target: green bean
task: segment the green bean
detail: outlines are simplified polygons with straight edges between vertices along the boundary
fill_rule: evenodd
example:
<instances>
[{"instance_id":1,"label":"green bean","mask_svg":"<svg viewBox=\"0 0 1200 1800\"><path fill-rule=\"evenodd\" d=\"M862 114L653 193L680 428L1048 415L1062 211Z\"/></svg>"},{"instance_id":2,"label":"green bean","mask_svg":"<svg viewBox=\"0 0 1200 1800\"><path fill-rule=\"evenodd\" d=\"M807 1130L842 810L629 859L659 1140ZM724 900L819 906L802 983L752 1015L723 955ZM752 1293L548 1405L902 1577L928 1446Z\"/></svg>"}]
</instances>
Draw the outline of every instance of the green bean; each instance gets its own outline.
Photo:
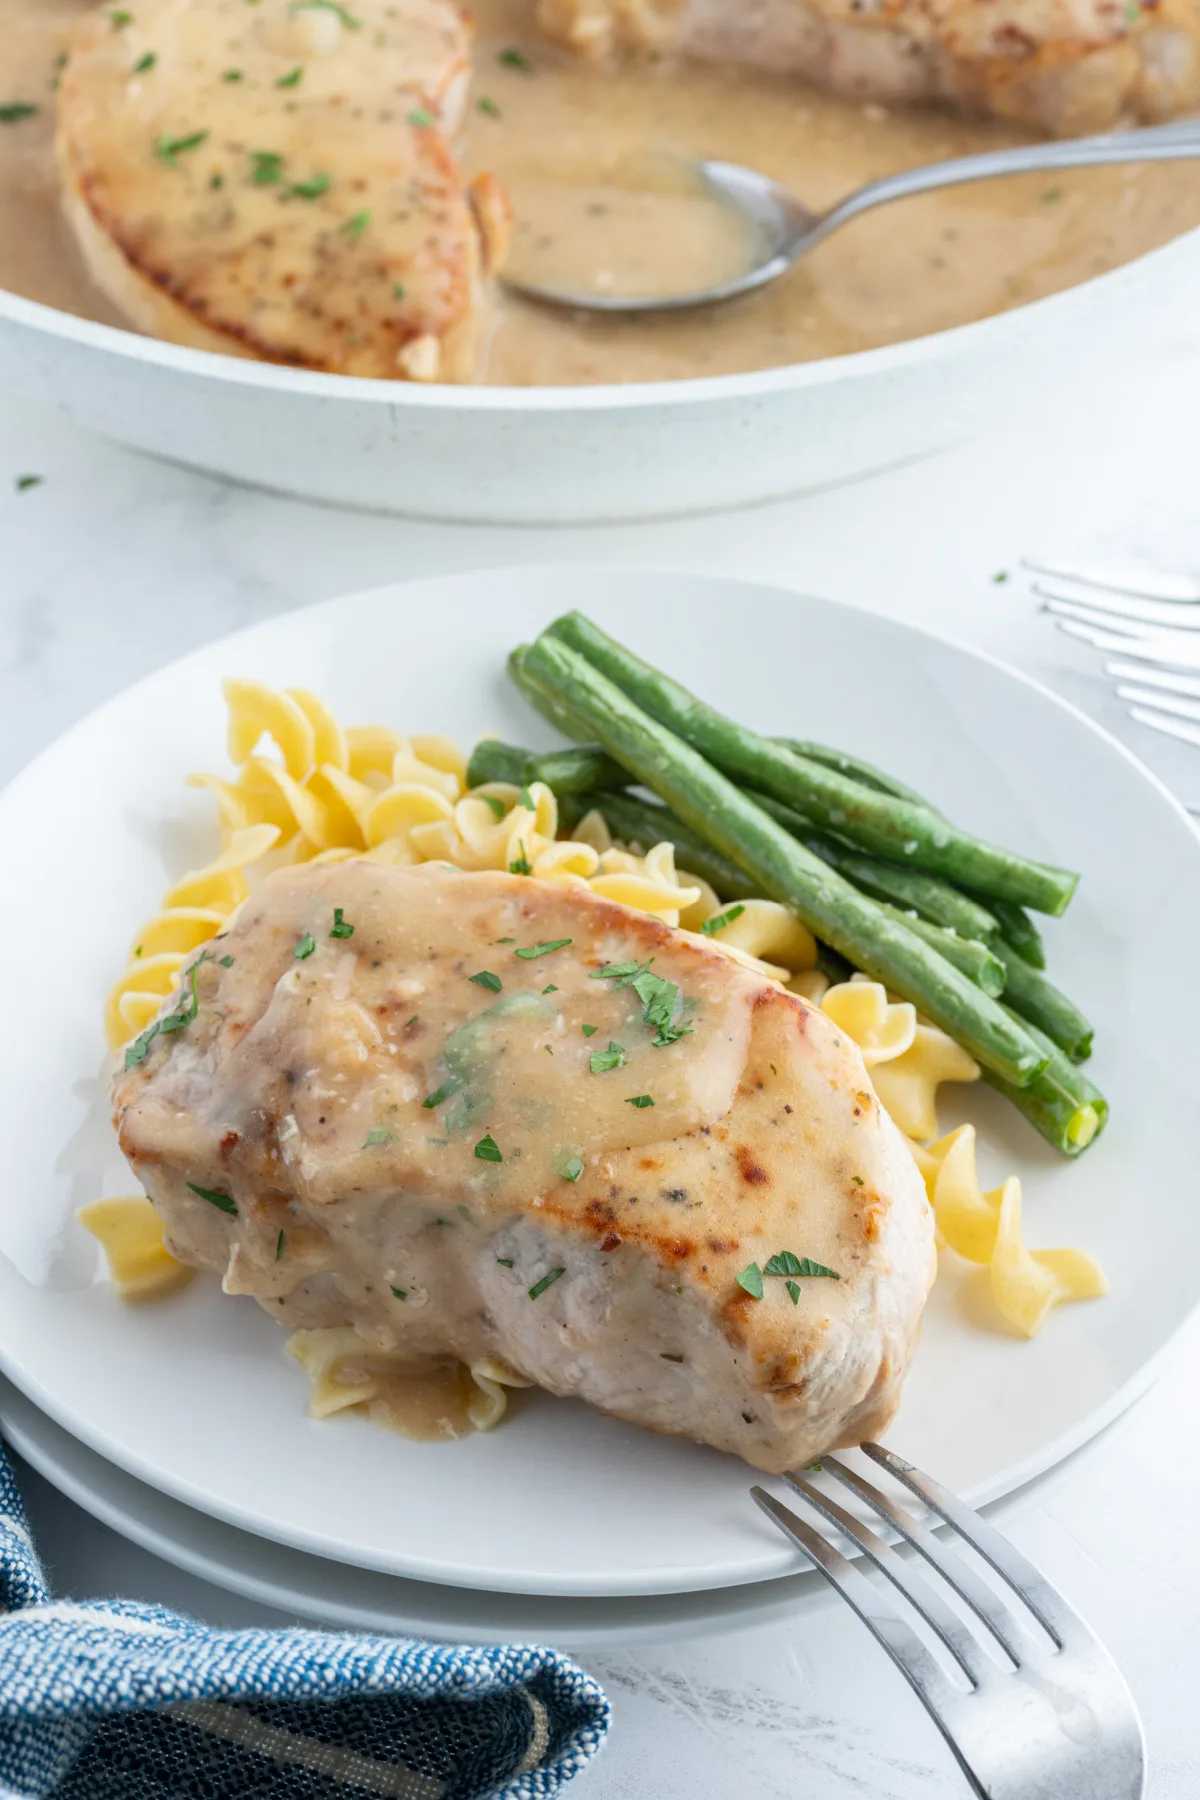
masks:
<instances>
[{"instance_id":1,"label":"green bean","mask_svg":"<svg viewBox=\"0 0 1200 1800\"><path fill-rule=\"evenodd\" d=\"M507 668L510 679L533 708L548 723L576 742L586 742L589 735L585 726L573 716L565 701L549 699L528 682L524 674L524 662L529 646L521 644L509 654Z\"/></svg>"},{"instance_id":2,"label":"green bean","mask_svg":"<svg viewBox=\"0 0 1200 1800\"><path fill-rule=\"evenodd\" d=\"M887 900L961 936L988 944L1001 932L994 913L946 882L918 870L906 869L856 850L817 830L803 814L768 796L752 791L752 798L818 855L857 886L879 899Z\"/></svg>"},{"instance_id":3,"label":"green bean","mask_svg":"<svg viewBox=\"0 0 1200 1800\"><path fill-rule=\"evenodd\" d=\"M719 769L806 811L818 824L873 852L948 878L985 894L1014 899L1057 915L1066 908L1079 878L1070 872L1030 860L967 835L925 807L869 789L733 723L607 636L577 612L562 616L544 633L566 643L654 718L715 764Z\"/></svg>"},{"instance_id":4,"label":"green bean","mask_svg":"<svg viewBox=\"0 0 1200 1800\"><path fill-rule=\"evenodd\" d=\"M607 791L572 796L571 830L587 810L599 810L616 838L648 849L667 839L675 845L677 864L686 872L707 881L722 900L745 899L759 893L751 879L667 808L626 794Z\"/></svg>"},{"instance_id":5,"label":"green bean","mask_svg":"<svg viewBox=\"0 0 1200 1800\"><path fill-rule=\"evenodd\" d=\"M1013 902L1005 900L992 900L987 903L995 915L1002 938L1033 968L1044 971L1046 965L1045 949L1039 929L1022 907Z\"/></svg>"},{"instance_id":6,"label":"green bean","mask_svg":"<svg viewBox=\"0 0 1200 1800\"><path fill-rule=\"evenodd\" d=\"M1053 1146L1069 1157L1079 1156L1106 1126L1109 1110L1106 1098L1082 1070L1072 1064L1053 1042L1028 1021L1022 1021L1027 1032L1048 1055L1047 1065L1028 1084L1017 1088L988 1068L983 1070L984 1079L1015 1106Z\"/></svg>"},{"instance_id":7,"label":"green bean","mask_svg":"<svg viewBox=\"0 0 1200 1800\"><path fill-rule=\"evenodd\" d=\"M521 787L538 780L551 787L557 796L615 785L628 785L628 774L598 746L533 752L492 739L483 739L474 747L467 771L467 784L472 788L492 782L505 782Z\"/></svg>"},{"instance_id":8,"label":"green bean","mask_svg":"<svg viewBox=\"0 0 1200 1800\"><path fill-rule=\"evenodd\" d=\"M1088 1019L1072 1001L1003 941L998 941L993 949L1006 970L1005 997L1010 1008L1030 1024L1037 1027L1076 1063L1085 1061L1092 1051L1094 1029Z\"/></svg>"},{"instance_id":9,"label":"green bean","mask_svg":"<svg viewBox=\"0 0 1200 1800\"><path fill-rule=\"evenodd\" d=\"M912 931L964 974L989 997L996 998L1005 990L1005 968L986 944L960 935L885 902L878 902L881 911Z\"/></svg>"},{"instance_id":10,"label":"green bean","mask_svg":"<svg viewBox=\"0 0 1200 1800\"><path fill-rule=\"evenodd\" d=\"M545 634L526 654L522 675L536 683L548 701L569 694L571 709L606 750L663 799L684 821L742 869L762 894L790 907L820 940L919 1007L981 1062L1018 1086L1027 1082L1045 1062L1045 1055L1014 1021L960 972L804 848L689 745L649 717L614 684L560 640Z\"/></svg>"},{"instance_id":11,"label":"green bean","mask_svg":"<svg viewBox=\"0 0 1200 1800\"><path fill-rule=\"evenodd\" d=\"M866 787L910 802L932 812L937 810L923 796L870 763L848 754L811 741L779 737L772 741L806 759L823 765Z\"/></svg>"}]
</instances>

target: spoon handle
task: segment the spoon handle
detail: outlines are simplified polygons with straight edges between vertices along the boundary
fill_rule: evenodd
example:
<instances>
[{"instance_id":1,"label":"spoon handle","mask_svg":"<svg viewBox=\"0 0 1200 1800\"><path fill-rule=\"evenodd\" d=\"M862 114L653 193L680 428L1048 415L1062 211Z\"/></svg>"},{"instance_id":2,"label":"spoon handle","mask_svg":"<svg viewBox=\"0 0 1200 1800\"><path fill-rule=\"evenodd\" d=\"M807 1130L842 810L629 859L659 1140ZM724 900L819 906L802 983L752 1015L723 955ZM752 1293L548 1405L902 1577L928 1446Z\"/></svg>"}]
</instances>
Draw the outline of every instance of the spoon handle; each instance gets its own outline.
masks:
<instances>
[{"instance_id":1,"label":"spoon handle","mask_svg":"<svg viewBox=\"0 0 1200 1800\"><path fill-rule=\"evenodd\" d=\"M918 167L889 176L859 189L822 216L804 248L858 214L880 204L924 192L1001 176L1082 166L1191 158L1200 158L1200 120L1186 120L1164 125L1098 136L1009 148Z\"/></svg>"}]
</instances>

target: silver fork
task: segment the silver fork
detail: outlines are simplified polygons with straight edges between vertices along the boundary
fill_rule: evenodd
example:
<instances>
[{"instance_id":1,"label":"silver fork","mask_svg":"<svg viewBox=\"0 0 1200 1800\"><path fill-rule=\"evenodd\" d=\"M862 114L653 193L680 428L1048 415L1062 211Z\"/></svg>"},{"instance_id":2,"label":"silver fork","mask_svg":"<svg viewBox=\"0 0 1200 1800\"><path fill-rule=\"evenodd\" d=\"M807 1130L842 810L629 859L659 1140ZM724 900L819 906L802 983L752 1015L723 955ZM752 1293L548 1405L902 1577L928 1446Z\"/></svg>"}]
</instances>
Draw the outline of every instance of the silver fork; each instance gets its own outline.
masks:
<instances>
[{"instance_id":1,"label":"silver fork","mask_svg":"<svg viewBox=\"0 0 1200 1800\"><path fill-rule=\"evenodd\" d=\"M1114 571L1026 558L1022 564L1033 575L1032 590L1062 631L1099 649L1118 652L1127 660L1106 662L1105 673L1118 681L1116 696L1128 703L1128 712L1135 722L1200 747L1200 683L1182 671L1200 671L1200 584L1188 577L1155 572L1119 577Z\"/></svg>"},{"instance_id":2,"label":"silver fork","mask_svg":"<svg viewBox=\"0 0 1200 1800\"><path fill-rule=\"evenodd\" d=\"M857 1547L901 1594L945 1650L950 1673L927 1647L897 1604L823 1534L759 1486L750 1490L758 1505L816 1565L900 1668L945 1737L978 1800L1142 1800L1145 1790L1145 1744L1137 1709L1123 1677L1104 1647L1057 1591L1004 1537L945 1488L878 1444L863 1444L862 1452L896 1479L986 1561L1043 1629L1047 1644L1018 1622L1009 1606L957 1552L897 1503L836 1458L826 1456L820 1465L908 1543L972 1612L990 1639L952 1607L915 1565L803 1475L784 1475L785 1483Z\"/></svg>"}]
</instances>

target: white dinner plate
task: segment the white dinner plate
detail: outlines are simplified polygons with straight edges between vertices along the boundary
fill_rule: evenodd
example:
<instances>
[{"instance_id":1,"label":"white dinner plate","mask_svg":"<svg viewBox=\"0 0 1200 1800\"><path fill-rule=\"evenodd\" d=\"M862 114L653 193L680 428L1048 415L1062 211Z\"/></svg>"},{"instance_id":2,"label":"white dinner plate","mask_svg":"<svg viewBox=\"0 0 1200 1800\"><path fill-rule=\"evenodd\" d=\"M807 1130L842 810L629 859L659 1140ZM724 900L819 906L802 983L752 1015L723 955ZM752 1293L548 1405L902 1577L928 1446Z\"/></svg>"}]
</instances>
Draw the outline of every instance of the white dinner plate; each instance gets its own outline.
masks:
<instances>
[{"instance_id":1,"label":"white dinner plate","mask_svg":"<svg viewBox=\"0 0 1200 1800\"><path fill-rule=\"evenodd\" d=\"M0 1199L0 1360L6 1373L54 1419L120 1467L213 1517L301 1549L413 1579L560 1597L662 1594L765 1580L796 1568L786 1544L746 1502L747 1470L731 1458L606 1419L579 1404L530 1395L497 1432L442 1447L403 1442L349 1416L318 1425L306 1416L305 1380L264 1311L201 1280L175 1301L139 1311L117 1303L73 1209L100 1194L128 1188L107 1123L100 1004L132 934L172 875L210 856L216 844L208 802L181 782L190 769L223 767L223 673L319 689L347 721L548 742L548 734L504 681L505 652L573 603L730 712L763 728L838 742L890 768L976 831L1083 872L1081 890L1065 920L1047 924L1052 973L1097 1021L1096 1076L1115 1106L1109 1133L1077 1164L1061 1161L993 1094L970 1092L989 1181L1014 1168L1024 1176L1027 1236L1033 1245L1084 1243L1109 1269L1112 1297L1060 1310L1033 1344L1002 1335L974 1315L961 1264L939 1280L892 1444L976 1502L1010 1491L1084 1441L1140 1391L1196 1302L1200 1276L1196 1106L1190 1091L1200 1006L1200 965L1190 951L1200 893L1200 844L1182 810L1130 755L1063 703L999 665L921 632L837 605L730 579L651 571L576 568L478 573L376 590L272 621L181 660L103 707L48 749L0 798L0 918L11 1029L0 1053L0 1104L9 1169Z\"/></svg>"}]
</instances>

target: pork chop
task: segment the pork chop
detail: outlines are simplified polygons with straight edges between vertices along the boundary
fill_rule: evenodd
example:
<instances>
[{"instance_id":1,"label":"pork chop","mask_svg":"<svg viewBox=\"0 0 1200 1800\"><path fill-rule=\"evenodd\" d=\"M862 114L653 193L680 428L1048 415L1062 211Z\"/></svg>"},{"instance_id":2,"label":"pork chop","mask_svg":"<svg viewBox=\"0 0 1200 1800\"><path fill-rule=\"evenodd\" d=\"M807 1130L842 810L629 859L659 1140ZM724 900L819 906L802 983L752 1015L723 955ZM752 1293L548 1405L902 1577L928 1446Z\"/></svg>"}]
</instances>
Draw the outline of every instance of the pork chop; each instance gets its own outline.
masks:
<instances>
[{"instance_id":1,"label":"pork chop","mask_svg":"<svg viewBox=\"0 0 1200 1800\"><path fill-rule=\"evenodd\" d=\"M413 1362L498 1357L533 1383L645 1426L698 1439L775 1472L881 1432L894 1414L934 1267L933 1230L923 1184L903 1139L874 1096L858 1051L828 1017L692 936L575 887L433 865L401 870L360 860L273 873L185 978L158 1031L129 1049L112 1094L121 1147L164 1222L169 1250L293 1326L353 1326L367 1344Z\"/></svg>"},{"instance_id":2,"label":"pork chop","mask_svg":"<svg viewBox=\"0 0 1200 1800\"><path fill-rule=\"evenodd\" d=\"M66 213L98 287L140 329L182 344L311 369L385 378L469 381L477 376L489 268L502 251L507 225L506 201L492 177L466 188L446 141L461 116L469 74L470 30L453 0L356 0L344 6L317 0L250 6L243 0L142 0L130 14L103 7L79 21L61 80L57 149Z\"/></svg>"},{"instance_id":3,"label":"pork chop","mask_svg":"<svg viewBox=\"0 0 1200 1800\"><path fill-rule=\"evenodd\" d=\"M803 77L840 94L877 102L933 101L986 112L1062 136L1105 130L1122 121L1159 121L1200 106L1200 0L990 0L537 0L538 20L547 35L580 54L600 58L622 53L673 53L708 62L728 62Z\"/></svg>"}]
</instances>

